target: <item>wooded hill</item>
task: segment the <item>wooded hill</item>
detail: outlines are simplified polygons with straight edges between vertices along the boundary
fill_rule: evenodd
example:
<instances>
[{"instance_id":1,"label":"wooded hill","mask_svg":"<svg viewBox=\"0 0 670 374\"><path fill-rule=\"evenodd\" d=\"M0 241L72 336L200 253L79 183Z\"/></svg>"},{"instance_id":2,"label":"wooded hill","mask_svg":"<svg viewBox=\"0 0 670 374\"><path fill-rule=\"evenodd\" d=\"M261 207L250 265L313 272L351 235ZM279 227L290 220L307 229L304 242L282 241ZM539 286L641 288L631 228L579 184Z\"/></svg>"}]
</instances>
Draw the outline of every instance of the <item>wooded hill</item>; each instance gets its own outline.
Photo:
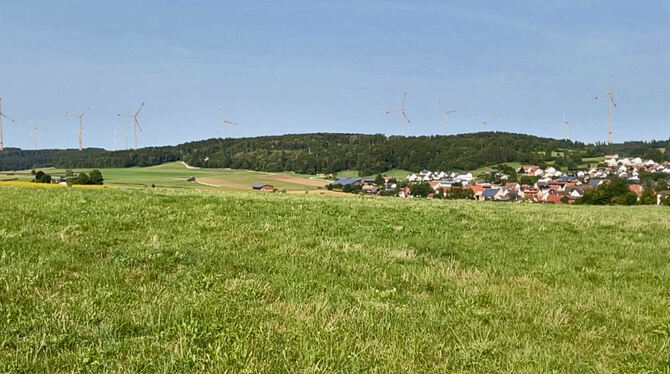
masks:
<instances>
[{"instance_id":1,"label":"wooded hill","mask_svg":"<svg viewBox=\"0 0 670 374\"><path fill-rule=\"evenodd\" d=\"M601 144L590 144L518 134L498 132L481 132L448 136L429 136L409 137L377 135L320 133L230 139L211 139L186 143L174 146L148 147L137 150L109 151L97 148L35 151L6 148L0 155L0 170L17 170L52 166L60 168L94 168L148 166L180 160L197 167L236 168L263 171L292 171L300 173L332 173L349 169L358 170L363 176L392 169L419 170L471 170L483 166L506 162L515 162L541 164L550 160L567 169L575 167L585 158L602 156L609 153L617 153L621 156L652 157L656 161L670 160L670 152L662 152L670 147L670 140L645 142L639 141L611 145Z\"/></svg>"}]
</instances>

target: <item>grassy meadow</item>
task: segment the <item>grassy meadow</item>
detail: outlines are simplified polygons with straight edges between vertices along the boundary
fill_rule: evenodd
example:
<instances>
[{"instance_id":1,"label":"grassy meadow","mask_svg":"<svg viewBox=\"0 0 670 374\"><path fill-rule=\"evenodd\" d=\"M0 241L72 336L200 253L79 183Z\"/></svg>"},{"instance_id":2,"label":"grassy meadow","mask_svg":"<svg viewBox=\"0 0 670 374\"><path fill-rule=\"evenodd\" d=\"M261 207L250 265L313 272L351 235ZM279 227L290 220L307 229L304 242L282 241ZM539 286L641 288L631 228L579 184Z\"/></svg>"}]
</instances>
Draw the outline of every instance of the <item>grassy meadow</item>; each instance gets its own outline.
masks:
<instances>
[{"instance_id":1,"label":"grassy meadow","mask_svg":"<svg viewBox=\"0 0 670 374\"><path fill-rule=\"evenodd\" d=\"M651 207L602 207L537 205L276 194L259 194L189 189L79 189L0 186L0 372L111 372L352 373L439 372L464 373L670 373L670 209Z\"/></svg>"},{"instance_id":2,"label":"grassy meadow","mask_svg":"<svg viewBox=\"0 0 670 374\"><path fill-rule=\"evenodd\" d=\"M271 173L246 170L209 168L207 169L189 168L181 162L173 162L149 167L111 168L103 168L99 169L102 173L105 180L105 185L112 186L146 187L153 185L160 187L193 188L201 189L215 186L227 190L249 190L252 184L257 183L273 184L276 188L291 191L308 191L317 189L313 182L321 180L312 176L286 172ZM16 178L20 181L29 181L34 178L30 170L12 172L0 172L0 181ZM62 176L66 170L48 167L35 169L41 170L48 174ZM191 177L195 177L197 182L202 181L204 183L195 183L186 181ZM81 171L88 172L92 169L74 169L75 174ZM328 181L322 181L324 187Z\"/></svg>"}]
</instances>

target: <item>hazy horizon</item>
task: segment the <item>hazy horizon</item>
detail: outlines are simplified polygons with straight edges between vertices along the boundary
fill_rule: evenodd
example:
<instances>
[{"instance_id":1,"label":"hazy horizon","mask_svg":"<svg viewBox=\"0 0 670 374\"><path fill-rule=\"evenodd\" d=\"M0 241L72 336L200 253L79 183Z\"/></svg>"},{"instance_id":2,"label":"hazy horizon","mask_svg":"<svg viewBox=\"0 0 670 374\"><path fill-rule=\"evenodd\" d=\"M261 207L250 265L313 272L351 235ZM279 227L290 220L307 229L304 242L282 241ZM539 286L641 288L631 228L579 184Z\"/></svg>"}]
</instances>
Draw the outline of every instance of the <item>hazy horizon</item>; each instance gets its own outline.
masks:
<instances>
[{"instance_id":1,"label":"hazy horizon","mask_svg":"<svg viewBox=\"0 0 670 374\"><path fill-rule=\"evenodd\" d=\"M633 3L618 1L536 3L531 1L493 2L477 1L464 3L377 1L312 2L305 1L237 3L200 1L91 3L80 1L10 1L3 4L0 64L0 94L3 112L18 122L3 121L4 147L33 148L30 118L40 128L39 149L77 148L77 120L65 114L92 108L85 118L84 147L113 149L113 124L130 124L115 113L134 113L142 101L147 103L139 118L143 131L138 142L139 147L169 145L223 136L216 129L221 120L218 108L222 105L228 118L239 123L226 129L230 138L317 132L399 135L400 117L383 113L400 105L403 92L408 91L406 110L412 122L404 131L411 136L444 134L444 126L438 100L455 112L449 118L450 134L479 132L478 120L490 115L487 130L563 139L562 114L568 115L570 140L590 143L607 141L608 102L592 98L607 90L612 72L618 109L614 112L614 141L668 139L670 132L664 105L670 98L670 31L668 3L648 1Z\"/></svg>"}]
</instances>

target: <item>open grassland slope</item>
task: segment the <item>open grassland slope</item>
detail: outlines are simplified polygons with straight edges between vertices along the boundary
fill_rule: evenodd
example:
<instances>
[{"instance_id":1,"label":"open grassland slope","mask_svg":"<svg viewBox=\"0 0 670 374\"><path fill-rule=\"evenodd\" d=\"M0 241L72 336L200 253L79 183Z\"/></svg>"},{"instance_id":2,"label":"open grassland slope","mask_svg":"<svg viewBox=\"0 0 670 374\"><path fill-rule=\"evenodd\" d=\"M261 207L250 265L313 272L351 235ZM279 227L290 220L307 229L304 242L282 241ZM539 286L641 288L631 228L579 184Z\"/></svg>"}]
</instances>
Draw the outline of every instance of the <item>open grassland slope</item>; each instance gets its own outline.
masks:
<instances>
[{"instance_id":1,"label":"open grassland slope","mask_svg":"<svg viewBox=\"0 0 670 374\"><path fill-rule=\"evenodd\" d=\"M591 207L474 203L464 202L205 192L192 190L56 189L0 187L0 372L75 372L98 371L131 372L314 372L603 373L668 372L670 358L670 209L643 207Z\"/></svg>"},{"instance_id":2,"label":"open grassland slope","mask_svg":"<svg viewBox=\"0 0 670 374\"><path fill-rule=\"evenodd\" d=\"M290 191L306 191L315 190L319 188L324 189L328 181L311 176L286 172L274 173L260 172L247 170L190 168L182 162L173 162L149 167L115 168L108 168L98 169L102 172L106 185L135 186L149 186L193 188L219 187L225 190L250 190L252 184L259 183L272 185L279 189ZM34 177L29 169L23 171L0 173L0 185L8 183L2 180L16 180L29 183ZM47 168L40 168L46 173L56 176L65 175L65 169ZM75 173L84 172L89 173L91 169L74 169ZM190 177L195 177L197 183L189 182Z\"/></svg>"}]
</instances>

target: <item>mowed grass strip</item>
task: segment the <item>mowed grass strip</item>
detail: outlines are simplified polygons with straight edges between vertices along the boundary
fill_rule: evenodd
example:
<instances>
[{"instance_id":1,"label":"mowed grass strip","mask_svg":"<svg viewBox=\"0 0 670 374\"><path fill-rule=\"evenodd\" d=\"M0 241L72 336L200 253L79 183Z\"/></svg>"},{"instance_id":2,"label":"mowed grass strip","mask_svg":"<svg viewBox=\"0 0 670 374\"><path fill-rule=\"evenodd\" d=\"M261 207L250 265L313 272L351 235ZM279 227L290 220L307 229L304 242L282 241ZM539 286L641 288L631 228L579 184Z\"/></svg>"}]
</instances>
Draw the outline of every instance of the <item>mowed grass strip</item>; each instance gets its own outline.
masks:
<instances>
[{"instance_id":1,"label":"mowed grass strip","mask_svg":"<svg viewBox=\"0 0 670 374\"><path fill-rule=\"evenodd\" d=\"M586 207L290 195L284 194L219 193L193 190L147 189L49 189L0 187L0 372L351 372L564 373L666 373L670 367L670 209L648 207Z\"/></svg>"}]
</instances>

